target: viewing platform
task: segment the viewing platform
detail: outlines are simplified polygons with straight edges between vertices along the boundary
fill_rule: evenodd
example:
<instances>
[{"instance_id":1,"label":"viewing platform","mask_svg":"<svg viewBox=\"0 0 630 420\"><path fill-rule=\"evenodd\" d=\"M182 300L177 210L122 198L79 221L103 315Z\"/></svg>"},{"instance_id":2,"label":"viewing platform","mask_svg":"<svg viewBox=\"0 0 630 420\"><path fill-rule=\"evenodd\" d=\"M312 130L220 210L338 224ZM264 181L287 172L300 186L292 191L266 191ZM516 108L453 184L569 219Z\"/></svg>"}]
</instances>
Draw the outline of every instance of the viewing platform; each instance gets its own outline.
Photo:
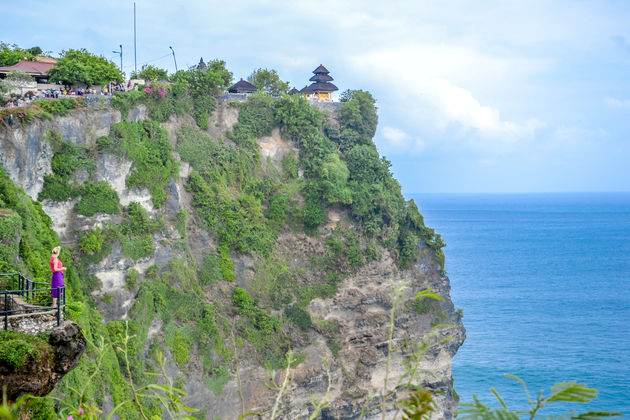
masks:
<instances>
[{"instance_id":1,"label":"viewing platform","mask_svg":"<svg viewBox=\"0 0 630 420\"><path fill-rule=\"evenodd\" d=\"M52 307L51 288L50 283L35 282L19 273L0 273L0 322L3 330L7 330L30 334L35 334L48 331L61 324L65 317L66 299L65 287L58 287L59 298L57 307Z\"/></svg>"}]
</instances>

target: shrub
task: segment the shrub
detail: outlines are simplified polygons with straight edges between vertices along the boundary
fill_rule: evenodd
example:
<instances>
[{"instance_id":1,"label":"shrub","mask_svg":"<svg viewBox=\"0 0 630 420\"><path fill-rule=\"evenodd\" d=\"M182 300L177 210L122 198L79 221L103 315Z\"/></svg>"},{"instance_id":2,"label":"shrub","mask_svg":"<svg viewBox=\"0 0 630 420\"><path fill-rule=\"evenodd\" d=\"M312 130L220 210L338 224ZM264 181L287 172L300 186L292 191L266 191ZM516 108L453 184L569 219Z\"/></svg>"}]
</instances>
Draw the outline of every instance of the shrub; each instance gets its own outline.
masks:
<instances>
[{"instance_id":1,"label":"shrub","mask_svg":"<svg viewBox=\"0 0 630 420\"><path fill-rule=\"evenodd\" d=\"M203 263L199 272L199 281L201 285L208 285L213 283L218 280L222 279L222 273L220 265L220 260L218 256L213 255L209 255L204 258Z\"/></svg>"},{"instance_id":2,"label":"shrub","mask_svg":"<svg viewBox=\"0 0 630 420\"><path fill-rule=\"evenodd\" d=\"M187 237L187 221L188 211L184 210L181 210L177 213L176 218L176 228L181 237L184 239Z\"/></svg>"},{"instance_id":3,"label":"shrub","mask_svg":"<svg viewBox=\"0 0 630 420\"><path fill-rule=\"evenodd\" d=\"M122 92L116 92L111 98L111 105L115 108L119 110L123 119L127 117L130 110L135 106L143 102L146 96L145 92L139 91L132 90L134 91Z\"/></svg>"},{"instance_id":4,"label":"shrub","mask_svg":"<svg viewBox=\"0 0 630 420\"><path fill-rule=\"evenodd\" d=\"M153 240L151 234L147 234L139 237L133 237L125 236L122 241L123 254L127 257L132 258L135 262L139 259L147 257L151 255L154 251Z\"/></svg>"},{"instance_id":5,"label":"shrub","mask_svg":"<svg viewBox=\"0 0 630 420\"><path fill-rule=\"evenodd\" d=\"M134 269L130 269L127 273L126 276L125 281L127 289L132 290L136 287L139 281L139 279L140 275L138 271Z\"/></svg>"},{"instance_id":6,"label":"shrub","mask_svg":"<svg viewBox=\"0 0 630 420\"><path fill-rule=\"evenodd\" d=\"M92 216L98 212L110 214L120 214L118 193L105 181L101 181L95 184L88 182L80 187L81 200L76 204L74 208L77 213L87 216Z\"/></svg>"},{"instance_id":7,"label":"shrub","mask_svg":"<svg viewBox=\"0 0 630 420\"><path fill-rule=\"evenodd\" d=\"M89 232L80 239L79 244L80 249L86 254L93 255L101 251L103 243L102 228L98 227Z\"/></svg>"},{"instance_id":8,"label":"shrub","mask_svg":"<svg viewBox=\"0 0 630 420\"><path fill-rule=\"evenodd\" d=\"M117 153L121 152L129 157L133 162L132 171L126 181L127 187L147 188L152 195L153 204L157 207L161 206L167 198L165 192L168 187L169 180L178 173L178 164L173 157L171 145L166 130L160 126L158 122L148 120L139 122L133 122L123 121L112 126L110 140L99 142L104 149Z\"/></svg>"},{"instance_id":9,"label":"shrub","mask_svg":"<svg viewBox=\"0 0 630 420\"><path fill-rule=\"evenodd\" d=\"M296 155L293 151L283 157L281 163L283 171L285 178L290 179L294 179L298 177L298 160Z\"/></svg>"},{"instance_id":10,"label":"shrub","mask_svg":"<svg viewBox=\"0 0 630 420\"><path fill-rule=\"evenodd\" d=\"M20 369L30 357L34 357L36 353L36 348L31 343L19 338L5 339L2 336L3 339L0 343L0 364L15 370Z\"/></svg>"},{"instance_id":11,"label":"shrub","mask_svg":"<svg viewBox=\"0 0 630 420\"><path fill-rule=\"evenodd\" d=\"M225 245L221 245L218 249L220 257L220 270L222 278L227 281L234 281L236 277L234 271L234 265L231 259L230 252L229 248Z\"/></svg>"},{"instance_id":12,"label":"shrub","mask_svg":"<svg viewBox=\"0 0 630 420\"><path fill-rule=\"evenodd\" d=\"M312 324L312 320L310 314L305 310L296 305L292 305L285 309L285 315L289 321L297 326L303 330L308 330Z\"/></svg>"},{"instance_id":13,"label":"shrub","mask_svg":"<svg viewBox=\"0 0 630 420\"><path fill-rule=\"evenodd\" d=\"M126 220L121 225L123 233L137 235L142 235L150 233L154 230L155 224L151 220L147 211L139 202L131 202L128 206L125 212Z\"/></svg>"},{"instance_id":14,"label":"shrub","mask_svg":"<svg viewBox=\"0 0 630 420\"><path fill-rule=\"evenodd\" d=\"M32 104L38 107L42 110L51 114L63 115L67 115L70 111L85 105L84 102L84 98L78 97L80 98L64 98L45 100L34 101Z\"/></svg>"}]
</instances>

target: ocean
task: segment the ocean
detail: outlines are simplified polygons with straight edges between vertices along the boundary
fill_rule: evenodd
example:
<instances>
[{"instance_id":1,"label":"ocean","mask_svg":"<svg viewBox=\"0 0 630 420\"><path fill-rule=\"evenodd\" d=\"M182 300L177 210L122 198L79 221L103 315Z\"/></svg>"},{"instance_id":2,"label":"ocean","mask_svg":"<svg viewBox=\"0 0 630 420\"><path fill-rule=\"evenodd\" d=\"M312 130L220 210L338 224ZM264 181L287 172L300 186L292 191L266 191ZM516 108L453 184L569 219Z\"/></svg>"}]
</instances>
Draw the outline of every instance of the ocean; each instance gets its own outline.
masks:
<instances>
[{"instance_id":1,"label":"ocean","mask_svg":"<svg viewBox=\"0 0 630 420\"><path fill-rule=\"evenodd\" d=\"M598 398L590 405L570 404L558 406L561 411L543 409L541 415L561 412L565 409L619 411L630 419L630 193L568 193L564 194L409 194L417 203L427 226L434 228L445 239L446 270L451 282L451 296L457 309L463 307L467 339L454 358L453 370L454 384L462 402L471 402L473 393L487 404L498 407L497 401L488 388L495 387L511 410L527 408L527 399L520 385L502 374L509 373L522 377L534 399L542 388L547 396L552 385L562 381L577 381L599 390Z\"/></svg>"}]
</instances>

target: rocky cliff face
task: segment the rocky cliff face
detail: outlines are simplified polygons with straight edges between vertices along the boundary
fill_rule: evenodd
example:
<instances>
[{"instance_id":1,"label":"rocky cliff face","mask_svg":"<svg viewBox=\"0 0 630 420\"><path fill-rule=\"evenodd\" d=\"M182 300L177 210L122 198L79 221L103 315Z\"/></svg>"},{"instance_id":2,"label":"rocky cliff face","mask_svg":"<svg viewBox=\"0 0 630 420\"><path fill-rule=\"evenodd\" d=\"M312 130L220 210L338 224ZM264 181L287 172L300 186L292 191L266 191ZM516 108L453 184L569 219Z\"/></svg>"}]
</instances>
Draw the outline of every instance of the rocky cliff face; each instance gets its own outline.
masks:
<instances>
[{"instance_id":1,"label":"rocky cliff face","mask_svg":"<svg viewBox=\"0 0 630 420\"><path fill-rule=\"evenodd\" d=\"M413 299L398 308L394 316L393 347L402 349L392 353L389 372L389 402L405 397L405 390L394 390L395 383L404 382L409 369L405 362L413 351L413 345L432 343L417 367L419 384L442 392L436 395L439 409L434 418L452 418L456 407L451 376L452 359L465 337L465 331L449 297L449 282L431 249L422 243L417 246L418 257L410 268L399 269L389 251L380 245L376 247L377 258L349 272L339 283L335 294L329 298L316 297L305 307L314 323L306 330L287 325L293 352L299 355L300 363L290 371L291 378L279 405L281 418L294 419L306 415L312 410L313 395L326 398L329 406L322 411L321 419L357 419L362 410L380 400L371 397L382 392L385 379L393 285L405 283L403 298L408 299L428 287L445 300L413 305ZM167 201L159 208L154 207L147 188L128 188L126 181L133 169L131 159L100 151L94 158L93 181L107 181L117 193L124 208L133 202L140 203L152 218L165 220L163 228L151 234L154 250L149 256L135 259L125 256L121 243L115 243L101 261L87 263L88 272L101 281L90 294L106 322L130 319L138 315L129 311L136 305L143 283L152 281L146 271L155 266L162 272L174 260L190 257L200 267L207 253L217 252L217 239L207 232L192 205L194 199L186 185L193 168L186 162L181 162L178 176L172 178L166 190ZM205 356L191 343L190 360L177 362L171 347L165 348L168 372L188 394L186 401L190 406L207 411L207 418L235 419L244 411L265 412L273 406L278 394L264 386L269 377L252 345L236 342L235 355L228 364L223 386L218 389L209 385ZM66 142L93 147L101 136L109 136L111 124L121 121L121 114L108 106L75 111L68 116L1 131L0 164L6 173L35 200L42 189L44 175L50 173L53 150L44 137L49 129L57 130ZM299 274L296 288L310 286L323 271L308 269L309 261L325 252L326 240L336 227L358 232L356 224L341 208L332 206L326 210L325 222L314 237L287 229L277 236L272 257L280 256L289 271ZM76 249L80 238L88 231L122 223L122 215L100 213L87 217L75 213L77 198L62 202L44 200L43 210L50 216L64 246ZM229 305L235 286L262 291L260 271L264 261L257 255L231 252L236 282L218 282L203 287L203 298L216 306ZM280 169L283 158L299 149L274 129L269 136L258 137L263 172ZM231 142L228 133L238 120L239 110L222 103L211 117L207 133L219 141ZM163 319L151 316L142 355L150 359L150 343L166 341L169 333ZM189 117L172 117L161 125L168 131L176 160L177 130L194 121ZM132 109L127 119L137 121L148 118L145 106ZM185 234L175 226L177 218L184 210L190 217ZM125 286L131 269L140 273L138 285ZM370 411L365 418L380 418L380 406ZM277 369L274 377L280 383L284 378L284 370ZM79 171L74 176L79 183L89 175ZM396 407L389 403L387 418L393 418ZM271 308L270 312L282 316L282 311Z\"/></svg>"},{"instance_id":2,"label":"rocky cliff face","mask_svg":"<svg viewBox=\"0 0 630 420\"><path fill-rule=\"evenodd\" d=\"M12 401L25 394L40 396L46 395L51 392L65 375L77 366L87 344L79 326L72 322L67 321L51 330L47 346L40 346L37 352L29 356L24 364L18 369L0 364L0 382L6 387L8 400Z\"/></svg>"}]
</instances>

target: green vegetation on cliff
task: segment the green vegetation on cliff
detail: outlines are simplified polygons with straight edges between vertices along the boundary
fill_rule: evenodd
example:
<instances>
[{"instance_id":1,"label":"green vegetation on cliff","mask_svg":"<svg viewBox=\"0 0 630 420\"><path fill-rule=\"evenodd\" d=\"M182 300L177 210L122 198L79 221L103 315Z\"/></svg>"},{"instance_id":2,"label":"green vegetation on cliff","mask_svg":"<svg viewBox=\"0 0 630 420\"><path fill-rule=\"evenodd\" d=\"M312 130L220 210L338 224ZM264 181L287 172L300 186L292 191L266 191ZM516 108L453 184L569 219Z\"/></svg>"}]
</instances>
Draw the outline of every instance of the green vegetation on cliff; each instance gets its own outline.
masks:
<instances>
[{"instance_id":1,"label":"green vegetation on cliff","mask_svg":"<svg viewBox=\"0 0 630 420\"><path fill-rule=\"evenodd\" d=\"M153 84L146 90L115 95L111 103L125 115L136 105L145 104L152 120L114 123L108 136L100 138L94 147L80 147L64 141L58 133L49 132L48 139L53 149L52 174L46 176L39 198L62 202L78 198L74 211L89 218L99 213L119 215L101 224L91 223L79 233L77 247L63 251L62 259L68 267L70 314L83 328L90 343L104 342L102 352L92 348L76 370L66 376L56 393L66 405L76 407L87 401L111 401L116 405L133 399L132 383L141 387L153 381L145 372L158 370L159 354L165 354L183 377L203 361L203 382L218 396L235 370L236 356L276 368L284 366L286 353L304 340L311 328L322 332L334 356L341 350L336 324L312 318L307 309L313 298L333 298L341 281L388 251L401 268L409 267L417 257L421 240L441 258L442 239L426 226L413 201L406 202L386 160L380 157L372 141L377 122L375 101L367 91L346 92L336 119L312 107L307 101L294 95L277 98L258 92L245 102L229 104L238 110L238 121L225 133L207 129L210 115L216 106L216 94L232 80L222 62L212 62L208 73L189 71L174 74L172 85ZM22 226L17 260L5 269L21 269L34 277L48 282L50 249L59 242L39 204L31 200L3 174L0 180L0 204L19 215ZM99 294L100 282L89 270L116 250L130 261L145 263L157 255L154 266L128 264L123 274L124 287L135 297L124 321L105 321L97 309L116 304L110 294ZM112 186L95 178L96 162L106 154L131 162L126 188L147 188L155 208L150 213L138 202L122 206ZM193 208L172 208L168 197L175 192L180 166L175 153L192 168L184 184ZM263 159L258 139L269 136L288 145L279 160ZM289 235L315 244L309 255L286 242ZM125 403L118 414L125 419L143 418L137 406ZM154 402L140 398L148 413L160 416L160 409ZM16 215L5 219L6 230L18 225ZM198 232L191 238L191 228L206 230L202 244ZM251 275L243 272L244 259L250 260ZM176 138L171 138L162 122L167 121ZM330 214L338 215L338 222L329 223ZM84 389L79 396L72 389Z\"/></svg>"}]
</instances>

